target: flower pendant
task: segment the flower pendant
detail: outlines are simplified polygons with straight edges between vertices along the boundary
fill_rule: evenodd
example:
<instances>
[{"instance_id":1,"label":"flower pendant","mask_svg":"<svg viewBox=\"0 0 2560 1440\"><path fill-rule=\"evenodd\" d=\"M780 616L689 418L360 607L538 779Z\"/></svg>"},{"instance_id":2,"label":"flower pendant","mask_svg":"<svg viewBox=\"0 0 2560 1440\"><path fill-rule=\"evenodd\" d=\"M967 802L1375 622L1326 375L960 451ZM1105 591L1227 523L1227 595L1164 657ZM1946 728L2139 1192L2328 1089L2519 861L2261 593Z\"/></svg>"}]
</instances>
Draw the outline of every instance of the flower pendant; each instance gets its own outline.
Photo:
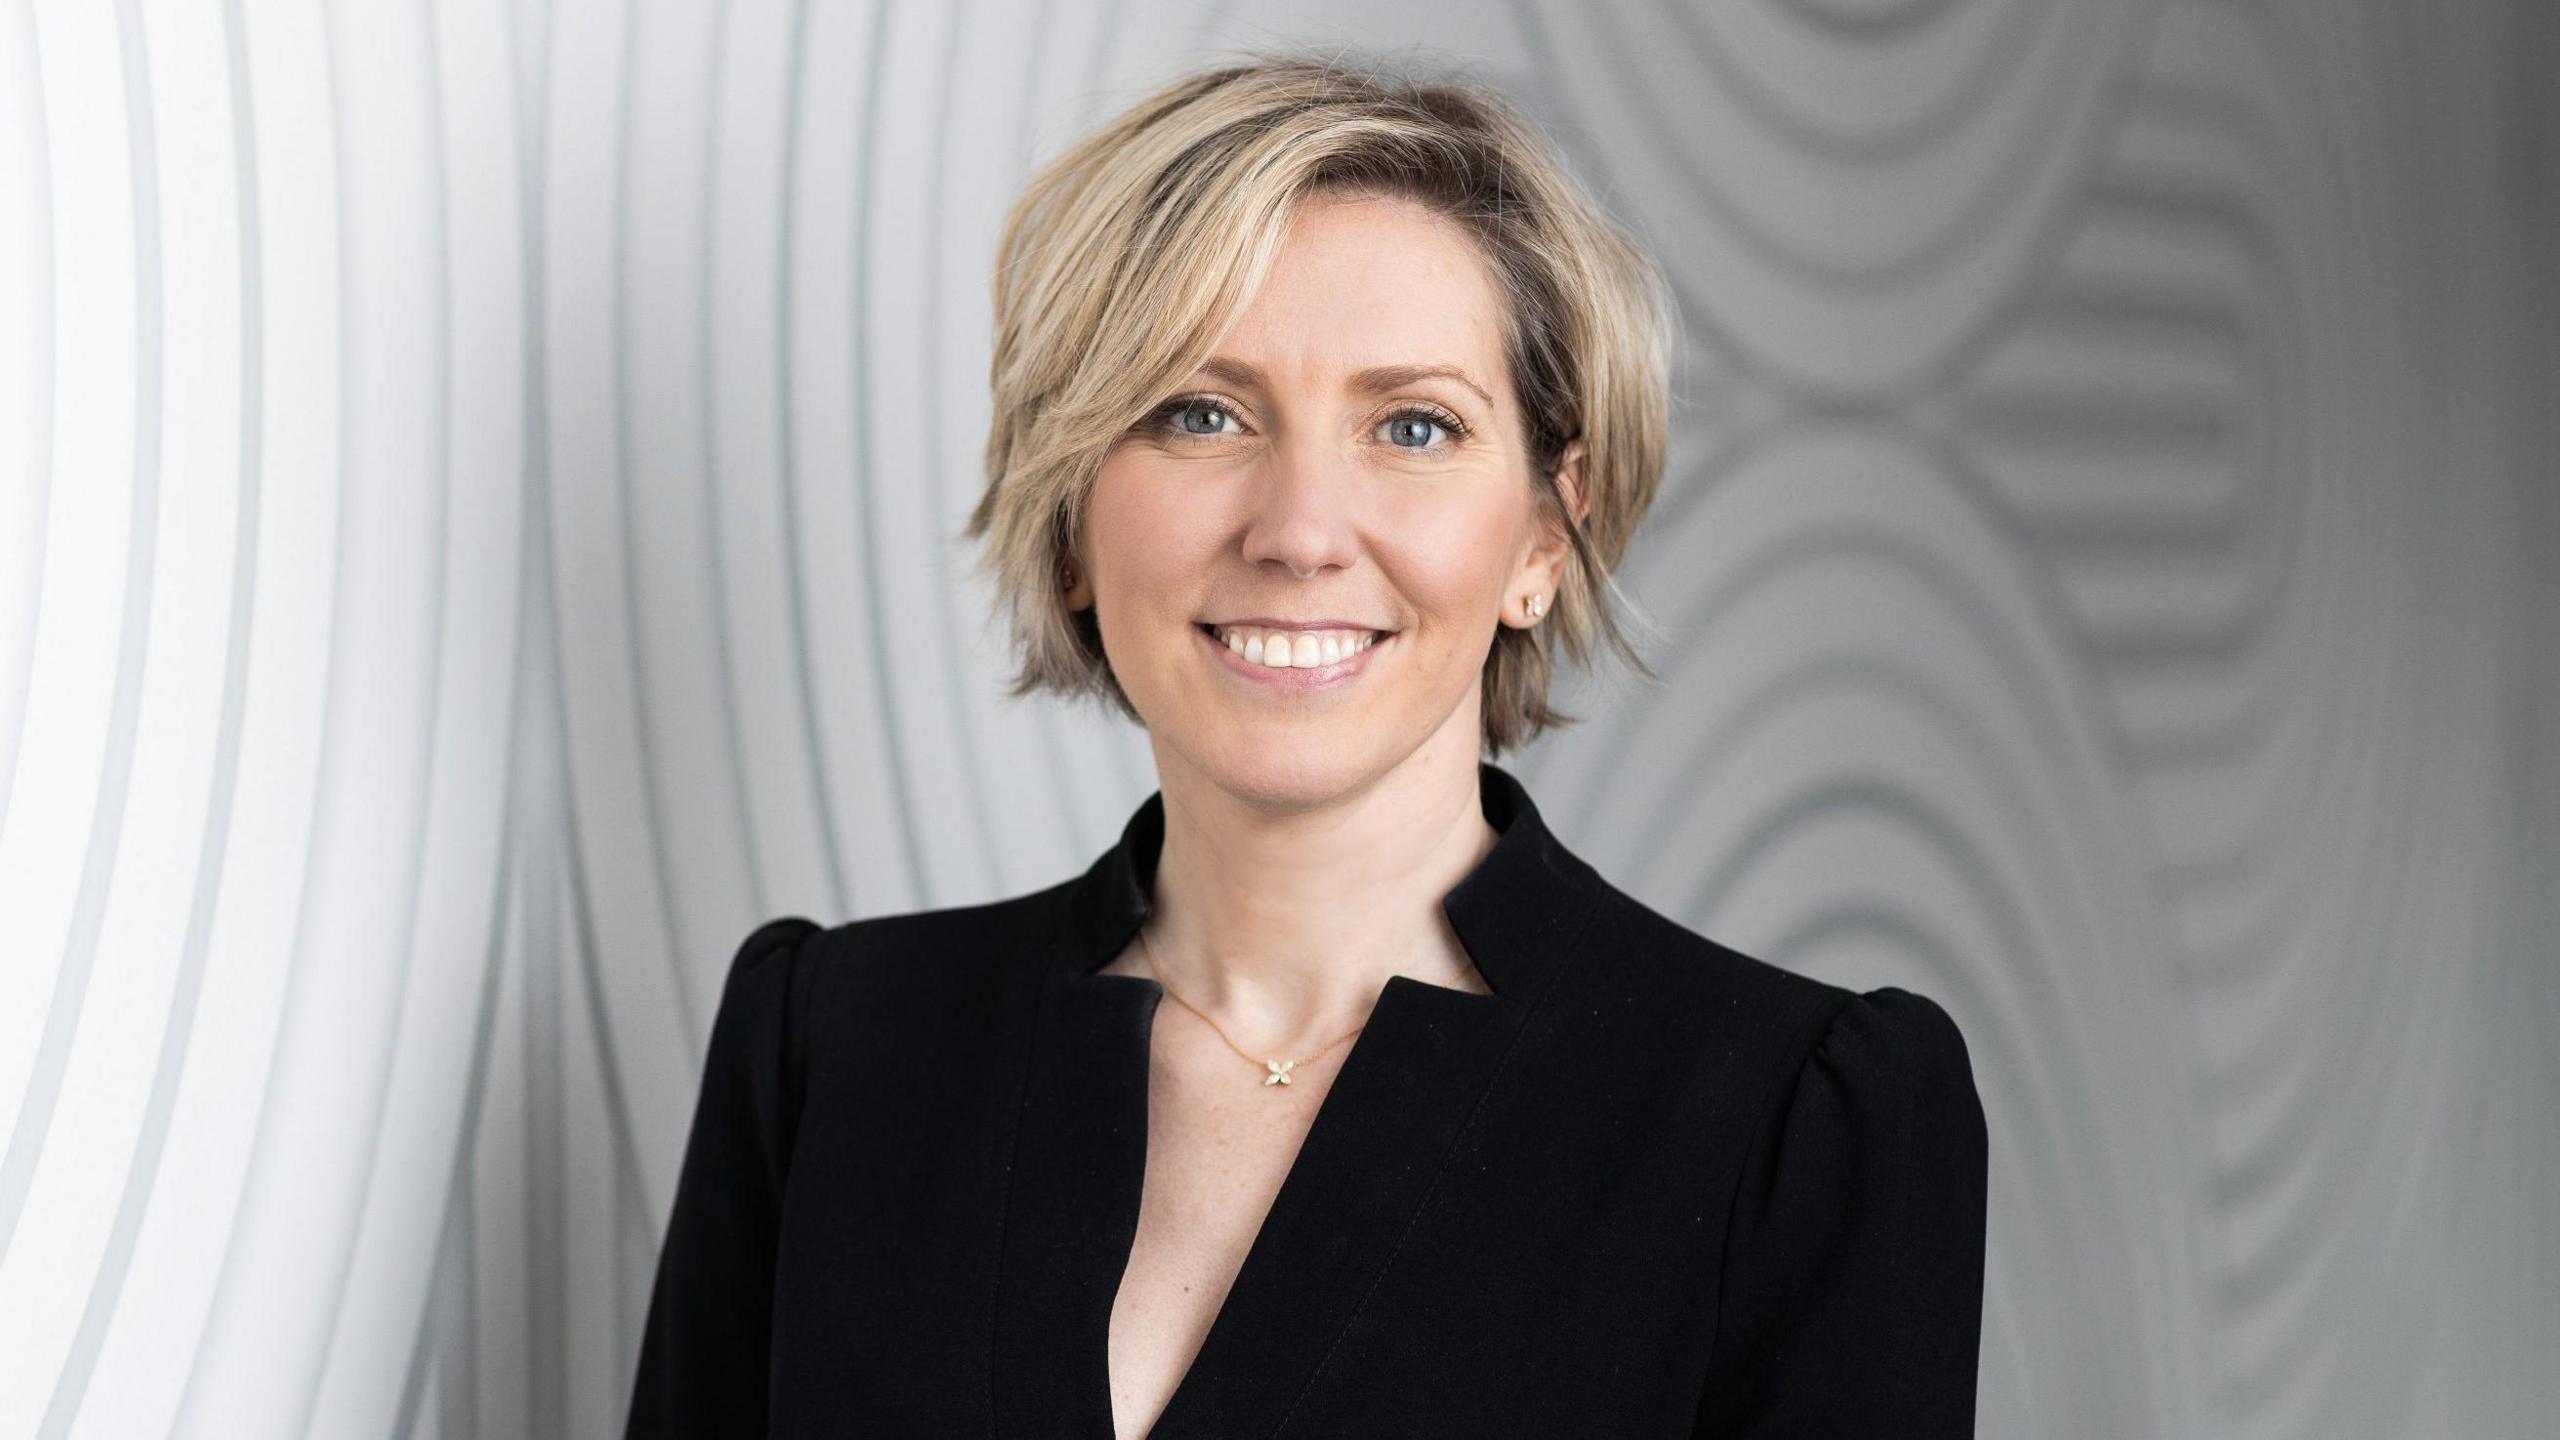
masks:
<instances>
[{"instance_id":1,"label":"flower pendant","mask_svg":"<svg viewBox=\"0 0 2560 1440\"><path fill-rule=\"evenodd\" d=\"M1288 1072L1297 1063L1293 1060L1272 1059L1265 1062L1270 1073L1265 1076L1262 1083L1266 1086L1292 1083Z\"/></svg>"}]
</instances>

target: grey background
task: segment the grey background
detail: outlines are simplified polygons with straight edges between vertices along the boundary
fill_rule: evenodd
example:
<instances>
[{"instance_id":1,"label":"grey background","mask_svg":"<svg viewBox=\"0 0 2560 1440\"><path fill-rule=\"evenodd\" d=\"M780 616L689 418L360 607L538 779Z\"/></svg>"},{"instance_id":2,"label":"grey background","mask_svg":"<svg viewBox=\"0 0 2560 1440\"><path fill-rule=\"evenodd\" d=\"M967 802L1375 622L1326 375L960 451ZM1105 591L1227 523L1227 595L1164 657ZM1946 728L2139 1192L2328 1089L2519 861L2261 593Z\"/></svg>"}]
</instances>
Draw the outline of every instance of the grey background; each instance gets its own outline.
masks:
<instances>
[{"instance_id":1,"label":"grey background","mask_svg":"<svg viewBox=\"0 0 2560 1440\"><path fill-rule=\"evenodd\" d=\"M0 1434L608 1435L616 1428L718 978L740 938L772 914L834 919L1016 894L1079 870L1153 785L1141 737L1084 713L996 700L1004 659L958 545L985 425L986 271L1002 209L1037 157L1221 44L1321 38L1468 59L1552 126L1586 180L1664 256L1684 309L1672 474L1622 580L1657 625L1662 688L1575 681L1564 700L1588 720L1515 762L1562 835L1627 889L1738 949L1849 985L1908 984L1945 1002L1970 1039L1994 1155L1980 1430L1997 1436L2533 1436L2560 1425L2560 1059L2554 367L2552 21L2530 0L1778 0L1246 5L41 2L0 5L0 1282Z\"/></svg>"}]
</instances>

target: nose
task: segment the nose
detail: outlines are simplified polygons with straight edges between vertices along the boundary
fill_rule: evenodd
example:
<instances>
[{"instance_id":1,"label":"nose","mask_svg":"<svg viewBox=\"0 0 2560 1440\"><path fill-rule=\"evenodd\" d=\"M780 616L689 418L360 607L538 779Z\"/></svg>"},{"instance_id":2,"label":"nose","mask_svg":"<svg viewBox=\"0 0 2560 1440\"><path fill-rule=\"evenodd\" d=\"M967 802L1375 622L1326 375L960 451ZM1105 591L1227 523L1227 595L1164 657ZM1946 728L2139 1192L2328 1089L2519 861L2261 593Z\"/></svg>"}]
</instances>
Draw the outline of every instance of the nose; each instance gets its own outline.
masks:
<instances>
[{"instance_id":1,"label":"nose","mask_svg":"<svg viewBox=\"0 0 2560 1440\"><path fill-rule=\"evenodd\" d=\"M1316 447L1284 441L1271 447L1253 482L1242 551L1249 561L1283 563L1297 579L1313 579L1327 567L1347 567L1356 558L1359 546L1355 506L1357 469Z\"/></svg>"}]
</instances>

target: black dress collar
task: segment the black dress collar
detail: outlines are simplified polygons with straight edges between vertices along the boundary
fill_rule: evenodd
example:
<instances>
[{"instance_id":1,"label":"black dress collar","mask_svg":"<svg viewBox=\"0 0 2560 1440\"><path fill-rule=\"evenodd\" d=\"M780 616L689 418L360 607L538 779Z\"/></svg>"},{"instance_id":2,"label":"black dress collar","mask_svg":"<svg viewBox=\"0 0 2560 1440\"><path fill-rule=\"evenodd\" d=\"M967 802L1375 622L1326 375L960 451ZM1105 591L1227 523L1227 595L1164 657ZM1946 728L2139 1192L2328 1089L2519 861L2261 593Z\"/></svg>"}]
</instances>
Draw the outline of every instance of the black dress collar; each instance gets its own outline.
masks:
<instances>
[{"instance_id":1,"label":"black dress collar","mask_svg":"<svg viewBox=\"0 0 2560 1440\"><path fill-rule=\"evenodd\" d=\"M1484 817L1498 833L1496 843L1441 901L1441 909L1496 997L1524 1003L1536 997L1558 960L1557 925L1580 916L1576 900L1585 898L1592 872L1550 833L1528 791L1512 773L1490 762L1478 761L1479 794ZM1068 929L1052 957L1079 976L1089 976L1126 948L1151 910L1154 874L1164 840L1164 805L1161 791L1151 794L1127 820L1117 841L1073 883L1068 899Z\"/></svg>"},{"instance_id":2,"label":"black dress collar","mask_svg":"<svg viewBox=\"0 0 2560 1440\"><path fill-rule=\"evenodd\" d=\"M1574 959L1601 892L1596 876L1549 833L1522 785L1501 767L1479 761L1480 800L1499 839L1441 904L1492 995L1391 976L1354 1041L1322 1062L1340 1065L1205 1340L1151 1433L1153 1440L1201 1440L1278 1433L1391 1261L1551 980ZM1109 1316L1135 1235L1144 1181L1152 1023L1164 990L1153 978L1096 973L1128 945L1147 913L1164 831L1161 792L1138 807L1117 842L1066 888L1052 929L1026 939L1041 959L999 1249L990 1395L996 1436L1112 1440L1107 1352ZM1238 1085L1256 1083L1240 1062Z\"/></svg>"}]
</instances>

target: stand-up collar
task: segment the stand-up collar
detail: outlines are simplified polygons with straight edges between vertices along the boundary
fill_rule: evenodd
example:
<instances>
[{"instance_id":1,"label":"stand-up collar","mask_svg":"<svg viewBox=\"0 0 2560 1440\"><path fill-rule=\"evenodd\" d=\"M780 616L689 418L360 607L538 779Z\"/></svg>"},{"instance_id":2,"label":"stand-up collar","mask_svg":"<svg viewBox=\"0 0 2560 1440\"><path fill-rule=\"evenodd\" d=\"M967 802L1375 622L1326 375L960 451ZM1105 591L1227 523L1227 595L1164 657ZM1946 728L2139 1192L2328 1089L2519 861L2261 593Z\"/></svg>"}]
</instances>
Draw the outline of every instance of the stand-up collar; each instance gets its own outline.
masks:
<instances>
[{"instance_id":1,"label":"stand-up collar","mask_svg":"<svg viewBox=\"0 0 2560 1440\"><path fill-rule=\"evenodd\" d=\"M1442 909L1476 967L1496 995L1515 1002L1533 1000L1559 957L1563 927L1578 921L1589 899L1589 867L1554 838L1522 783L1501 766L1478 761L1480 797L1485 819L1499 833L1495 844L1441 901ZM1140 803L1117 839L1075 883L1068 910L1070 932L1057 955L1076 974L1091 974L1123 951L1151 910L1154 878L1164 838L1164 800L1159 790Z\"/></svg>"}]
</instances>

